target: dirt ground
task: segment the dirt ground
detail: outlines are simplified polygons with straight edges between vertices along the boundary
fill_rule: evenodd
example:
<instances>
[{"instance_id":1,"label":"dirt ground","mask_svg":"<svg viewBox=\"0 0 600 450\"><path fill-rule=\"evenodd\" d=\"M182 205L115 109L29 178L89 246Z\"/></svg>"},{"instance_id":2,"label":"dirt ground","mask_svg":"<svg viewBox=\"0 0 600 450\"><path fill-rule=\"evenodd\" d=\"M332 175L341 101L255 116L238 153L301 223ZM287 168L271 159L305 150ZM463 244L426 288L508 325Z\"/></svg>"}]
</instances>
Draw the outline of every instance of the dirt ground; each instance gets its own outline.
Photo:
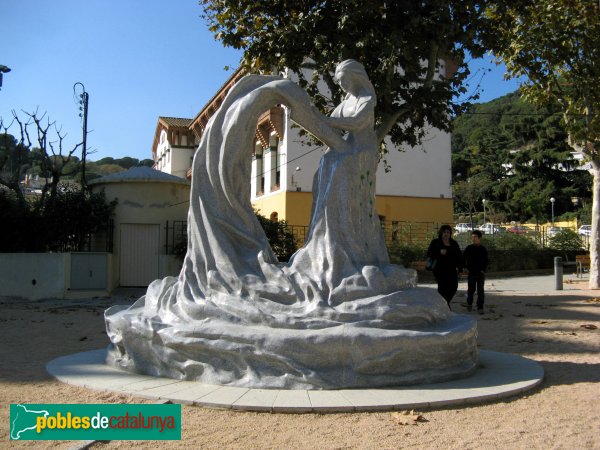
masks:
<instances>
[{"instance_id":1,"label":"dirt ground","mask_svg":"<svg viewBox=\"0 0 600 450\"><path fill-rule=\"evenodd\" d=\"M545 379L541 386L522 396L475 406L419 410L425 421L410 425L398 425L391 413L305 414L301 415L239 412L182 406L182 440L173 442L125 441L100 442L92 445L92 449L138 448L340 449L351 448L395 449L400 448L449 449L493 448L600 449L600 298L600 292L581 290L549 295L490 293L487 298L488 314L477 316L480 348L517 354L539 361L545 371ZM45 371L46 362L60 356L104 347L108 342L104 331L103 310L110 305L132 303L136 298L121 295L108 298L30 301L0 297L0 398L3 406L0 410L1 448L76 448L82 443L77 441L35 442L9 442L9 403L145 403L143 399L93 391L60 383L52 379ZM454 311L463 312L464 292L460 291L454 301Z\"/></svg>"}]
</instances>

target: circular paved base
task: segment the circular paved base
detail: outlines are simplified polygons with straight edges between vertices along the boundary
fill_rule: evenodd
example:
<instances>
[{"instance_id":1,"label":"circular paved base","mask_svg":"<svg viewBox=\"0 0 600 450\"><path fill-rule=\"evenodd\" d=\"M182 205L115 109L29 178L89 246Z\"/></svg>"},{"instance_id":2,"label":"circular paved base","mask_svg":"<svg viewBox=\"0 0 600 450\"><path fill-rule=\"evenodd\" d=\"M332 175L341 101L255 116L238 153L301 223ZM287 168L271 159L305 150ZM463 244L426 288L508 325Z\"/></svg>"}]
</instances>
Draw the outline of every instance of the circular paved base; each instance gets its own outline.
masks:
<instances>
[{"instance_id":1,"label":"circular paved base","mask_svg":"<svg viewBox=\"0 0 600 450\"><path fill-rule=\"evenodd\" d=\"M479 367L473 375L467 378L435 384L395 388L312 391L302 390L253 389L212 385L134 374L116 369L105 364L106 350L102 349L60 357L47 364L47 370L52 376L65 383L89 388L95 390L116 392L140 397L216 408L293 413L320 412L377 411L468 404L498 399L519 394L536 386L543 380L544 370L537 362L515 355L484 350L480 352Z\"/></svg>"}]
</instances>

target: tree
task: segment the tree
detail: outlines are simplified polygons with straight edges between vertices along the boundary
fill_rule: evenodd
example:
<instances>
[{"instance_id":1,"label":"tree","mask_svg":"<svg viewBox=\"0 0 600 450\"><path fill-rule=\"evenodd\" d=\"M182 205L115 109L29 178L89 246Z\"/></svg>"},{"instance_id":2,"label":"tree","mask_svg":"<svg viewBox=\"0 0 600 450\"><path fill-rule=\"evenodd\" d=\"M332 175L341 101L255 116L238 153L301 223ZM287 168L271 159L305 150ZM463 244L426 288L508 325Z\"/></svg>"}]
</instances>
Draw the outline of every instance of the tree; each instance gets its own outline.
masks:
<instances>
[{"instance_id":1,"label":"tree","mask_svg":"<svg viewBox=\"0 0 600 450\"><path fill-rule=\"evenodd\" d=\"M480 190L487 200L491 200L497 211L502 211L511 220L525 221L530 219L546 221L550 213L549 197L555 197L557 210L565 213L575 209L571 197L590 198L591 175L586 171L578 169L578 162L573 159L564 128L560 123L560 116L545 107L536 107L524 101L518 93L512 93L486 103L473 105L466 113L453 121L452 152L455 197L461 200L460 195L464 190L460 180L472 179L474 175L485 174L489 184ZM547 194L545 199L540 194L543 190ZM460 208L462 201L457 201L455 205ZM474 199L480 201L482 196Z\"/></svg>"},{"instance_id":2,"label":"tree","mask_svg":"<svg viewBox=\"0 0 600 450\"><path fill-rule=\"evenodd\" d=\"M56 197L60 180L65 173L65 167L69 170L75 170L71 162L75 161L74 153L83 144L79 143L66 152L63 146L66 134L52 121L45 114L39 115L37 111L30 113L24 112L26 120L22 119L13 109L12 113L13 117L11 122L7 124L0 117L0 129L5 137L4 142L10 141L8 131L13 125L18 128L19 136L13 154L27 155L29 160L24 156L18 156L18 162L13 169L13 174L11 178L11 185L5 184L1 179L0 182L16 192L21 190L19 183L29 163L38 163L41 174L47 181L42 194L40 205L48 198L52 200ZM22 197L22 193L18 192L17 195Z\"/></svg>"},{"instance_id":3,"label":"tree","mask_svg":"<svg viewBox=\"0 0 600 450\"><path fill-rule=\"evenodd\" d=\"M200 0L209 28L224 45L244 50L242 65L252 72L269 73L287 68L298 74L300 83L311 95L316 105L325 111L339 101L341 93L332 76L336 63L352 57L363 63L375 88L378 100L376 114L378 137L382 140L388 134L394 144L417 145L429 126L449 130L451 117L463 108L452 100L455 96L464 93L463 81L468 75L465 52L470 51L472 55L481 55L483 50L478 41L479 26L487 2L478 0L453 1L449 0L354 0L338 1L306 0L300 1ZM321 76L333 95L332 99L325 99L316 87ZM446 70L437 75L443 61L458 70ZM300 69L311 69L310 78Z\"/></svg>"},{"instance_id":4,"label":"tree","mask_svg":"<svg viewBox=\"0 0 600 450\"><path fill-rule=\"evenodd\" d=\"M28 147L17 141L14 136L8 133L7 129L3 124L1 117L0 120L0 130L4 130L0 136L0 185L4 186L13 192L18 202L23 205L26 202L19 184L24 173L29 168L30 160L30 151Z\"/></svg>"},{"instance_id":5,"label":"tree","mask_svg":"<svg viewBox=\"0 0 600 450\"><path fill-rule=\"evenodd\" d=\"M492 2L487 10L486 32L483 36L484 44L493 51L497 58L506 64L509 76L526 77L527 81L520 88L525 98L535 104L554 106L562 115L562 122L569 136L569 143L584 154L591 163L593 179L592 234L590 241L591 264L590 269L590 289L600 289L600 117L597 112L600 101L600 6L598 0L537 0L533 2L510 2L502 1Z\"/></svg>"}]
</instances>

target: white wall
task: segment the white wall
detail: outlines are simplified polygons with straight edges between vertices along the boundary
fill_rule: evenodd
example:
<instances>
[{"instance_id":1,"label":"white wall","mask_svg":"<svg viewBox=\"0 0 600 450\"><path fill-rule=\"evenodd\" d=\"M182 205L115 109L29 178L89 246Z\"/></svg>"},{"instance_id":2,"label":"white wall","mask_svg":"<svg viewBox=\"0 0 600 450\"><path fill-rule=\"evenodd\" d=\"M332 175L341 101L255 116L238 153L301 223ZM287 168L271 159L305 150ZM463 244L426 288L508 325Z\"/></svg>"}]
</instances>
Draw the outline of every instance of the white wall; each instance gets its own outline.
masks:
<instances>
[{"instance_id":1,"label":"white wall","mask_svg":"<svg viewBox=\"0 0 600 450\"><path fill-rule=\"evenodd\" d=\"M195 150L190 148L184 147L173 147L171 148L170 161L167 166L167 170L164 171L171 174L185 179L187 174L187 170L192 166L192 160Z\"/></svg>"},{"instance_id":2,"label":"white wall","mask_svg":"<svg viewBox=\"0 0 600 450\"><path fill-rule=\"evenodd\" d=\"M186 179L187 171L191 166L191 159L195 153L195 148L181 147L173 145L168 141L166 131L162 129L156 151L156 159L153 168ZM182 144L186 145L187 141L187 137L182 135Z\"/></svg>"},{"instance_id":3,"label":"white wall","mask_svg":"<svg viewBox=\"0 0 600 450\"><path fill-rule=\"evenodd\" d=\"M159 271L160 277L178 274L172 272L174 266L170 258L164 258L167 237L165 227L167 221L187 221L189 206L189 199L190 185L186 184L163 182L119 182L115 183L97 184L93 185L94 192L104 188L107 202L117 197L118 201L114 217L113 262L110 276L113 281L111 288L119 286L120 260L120 224L124 223L139 224L158 224L160 228L160 244Z\"/></svg>"},{"instance_id":4,"label":"white wall","mask_svg":"<svg viewBox=\"0 0 600 450\"><path fill-rule=\"evenodd\" d=\"M388 163L391 167L391 172L386 173L383 163L380 163L377 174L376 194L381 195L441 198L452 198L451 181L451 157L450 134L446 133L434 128L429 128L420 146L413 148L404 148L402 152L398 151L397 147L389 143L386 158ZM282 168L282 179L287 179L287 190L296 190L292 184L299 186L302 191L311 191L313 177L318 168L324 149L317 146L301 145L306 139L299 136L299 127L291 128L292 122L289 118L289 111L286 107L285 112L286 124L286 133L285 140L288 164ZM330 97L329 91L324 81L319 81L319 89ZM297 76L293 73L285 73L288 78L297 81ZM305 76L310 79L310 72L305 71ZM296 167L300 168L301 172L295 171Z\"/></svg>"},{"instance_id":5,"label":"white wall","mask_svg":"<svg viewBox=\"0 0 600 450\"><path fill-rule=\"evenodd\" d=\"M2 281L0 285L0 296L15 296L35 300L45 298L63 298L67 288L70 267L68 263L69 253L0 253L0 274L2 274Z\"/></svg>"},{"instance_id":6,"label":"white wall","mask_svg":"<svg viewBox=\"0 0 600 450\"><path fill-rule=\"evenodd\" d=\"M386 174L383 163L378 166L376 190L378 195L405 196L437 198L452 198L451 179L451 156L450 135L437 129L431 129L424 138L423 145L412 148L408 147L399 152L396 146L388 144L388 152L385 157L392 170Z\"/></svg>"}]
</instances>

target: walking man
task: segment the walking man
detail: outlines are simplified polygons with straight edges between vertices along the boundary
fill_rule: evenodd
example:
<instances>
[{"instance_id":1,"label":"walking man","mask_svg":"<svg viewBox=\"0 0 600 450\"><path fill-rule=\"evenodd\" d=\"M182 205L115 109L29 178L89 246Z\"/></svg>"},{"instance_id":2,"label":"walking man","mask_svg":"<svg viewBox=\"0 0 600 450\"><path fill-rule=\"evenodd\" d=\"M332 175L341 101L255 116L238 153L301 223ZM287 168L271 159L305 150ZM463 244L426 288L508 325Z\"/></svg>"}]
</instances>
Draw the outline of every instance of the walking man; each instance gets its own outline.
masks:
<instances>
[{"instance_id":1,"label":"walking man","mask_svg":"<svg viewBox=\"0 0 600 450\"><path fill-rule=\"evenodd\" d=\"M477 290L477 310L479 314L484 314L484 290L485 274L488 264L488 253L485 247L481 243L482 232L478 230L473 230L471 234L472 244L468 245L464 251L463 256L463 265L468 271L468 282L467 307L468 311L472 311L475 290Z\"/></svg>"}]
</instances>

